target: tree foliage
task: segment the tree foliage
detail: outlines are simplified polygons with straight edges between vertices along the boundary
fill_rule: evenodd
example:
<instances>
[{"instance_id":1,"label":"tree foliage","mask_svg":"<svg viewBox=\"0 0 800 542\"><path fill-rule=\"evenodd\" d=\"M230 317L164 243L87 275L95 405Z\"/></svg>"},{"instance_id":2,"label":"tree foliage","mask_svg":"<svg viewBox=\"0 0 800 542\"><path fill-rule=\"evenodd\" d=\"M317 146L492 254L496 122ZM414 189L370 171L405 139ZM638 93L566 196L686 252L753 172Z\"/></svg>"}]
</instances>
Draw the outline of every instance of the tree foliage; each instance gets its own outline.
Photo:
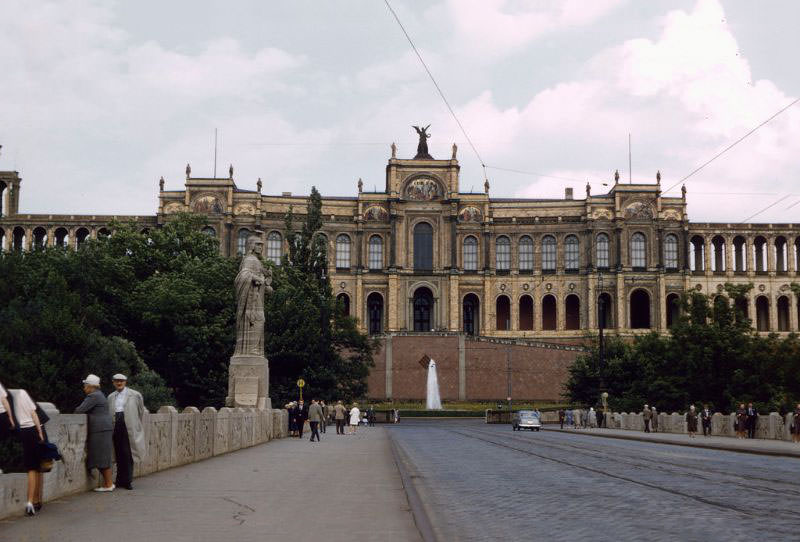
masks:
<instances>
[{"instance_id":1,"label":"tree foliage","mask_svg":"<svg viewBox=\"0 0 800 542\"><path fill-rule=\"evenodd\" d=\"M713 300L698 292L687 293L681 300L681 315L667 336L653 333L629 340L613 336L606 340L605 368L602 374L612 408L627 411L639 411L644 404L653 404L664 410L684 410L691 404L707 403L717 410L730 411L739 403L752 401L765 410L789 410L792 400L800 400L800 379L795 368L800 350L800 341L794 333L782 338L775 334L764 336L753 331L750 320L737 307L736 301L745 298L752 286L726 284L725 289L727 296L718 296ZM590 404L598 402L601 382L598 349L596 343L587 354L578 358L571 368L567 385L567 395L574 401Z\"/></svg>"}]
</instances>

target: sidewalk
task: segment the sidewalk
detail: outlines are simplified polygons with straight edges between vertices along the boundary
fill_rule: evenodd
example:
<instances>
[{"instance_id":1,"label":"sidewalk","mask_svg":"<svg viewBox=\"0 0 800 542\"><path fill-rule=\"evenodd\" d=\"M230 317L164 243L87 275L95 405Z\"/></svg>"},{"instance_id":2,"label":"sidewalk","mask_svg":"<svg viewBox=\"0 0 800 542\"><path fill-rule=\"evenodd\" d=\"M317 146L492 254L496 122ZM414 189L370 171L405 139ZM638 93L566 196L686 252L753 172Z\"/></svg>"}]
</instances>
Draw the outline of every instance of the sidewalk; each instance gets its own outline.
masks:
<instances>
[{"instance_id":1,"label":"sidewalk","mask_svg":"<svg viewBox=\"0 0 800 542\"><path fill-rule=\"evenodd\" d=\"M694 438L690 438L688 434L664 433L646 433L632 430L610 429L559 429L557 424L546 424L544 430L608 438L629 440L722 450L746 453L800 458L800 444L786 441L759 439L740 439L716 436L704 437L701 432Z\"/></svg>"},{"instance_id":2,"label":"sidewalk","mask_svg":"<svg viewBox=\"0 0 800 542\"><path fill-rule=\"evenodd\" d=\"M110 494L81 494L50 503L34 518L24 517L0 522L0 540L72 542L111 537L115 542L208 541L230 540L247 541L335 542L340 541L420 541L420 536L413 519L385 429L381 427L360 427L356 435L337 436L332 425L319 443L309 443L307 434L303 439L287 438L136 479L134 491L117 490Z\"/></svg>"}]
</instances>

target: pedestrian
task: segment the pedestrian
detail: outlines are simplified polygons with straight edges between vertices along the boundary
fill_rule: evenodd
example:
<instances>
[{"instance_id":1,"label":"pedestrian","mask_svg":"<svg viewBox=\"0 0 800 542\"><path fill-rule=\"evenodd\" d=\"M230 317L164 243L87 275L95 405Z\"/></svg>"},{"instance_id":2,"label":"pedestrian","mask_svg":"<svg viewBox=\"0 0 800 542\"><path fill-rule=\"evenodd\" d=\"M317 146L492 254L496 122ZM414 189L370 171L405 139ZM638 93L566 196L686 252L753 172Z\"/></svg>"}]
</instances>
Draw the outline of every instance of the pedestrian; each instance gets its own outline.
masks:
<instances>
[{"instance_id":1,"label":"pedestrian","mask_svg":"<svg viewBox=\"0 0 800 542\"><path fill-rule=\"evenodd\" d=\"M735 421L734 421L737 438L741 439L745 438L745 434L747 422L747 412L744 403L740 403L739 407L735 414Z\"/></svg>"},{"instance_id":2,"label":"pedestrian","mask_svg":"<svg viewBox=\"0 0 800 542\"><path fill-rule=\"evenodd\" d=\"M558 412L558 418L560 426L560 430L561 428L563 431L564 426L565 416L565 412L563 409L559 409Z\"/></svg>"},{"instance_id":3,"label":"pedestrian","mask_svg":"<svg viewBox=\"0 0 800 542\"><path fill-rule=\"evenodd\" d=\"M7 413L11 413L16 420L15 425L18 429L17 436L22 444L24 468L27 472L27 499L25 514L32 517L42 508L43 477L40 471L42 456L42 443L46 442L46 436L43 425L36 411L36 404L24 389L9 391L11 400L4 403Z\"/></svg>"},{"instance_id":4,"label":"pedestrian","mask_svg":"<svg viewBox=\"0 0 800 542\"><path fill-rule=\"evenodd\" d=\"M147 450L147 445L144 432L143 421L146 411L142 395L137 391L127 387L127 378L124 374L118 373L111 378L115 389L108 397L108 409L113 418L113 428L112 439L117 466L117 472L115 486L129 490L133 489L132 483L134 462L140 463L146 456Z\"/></svg>"},{"instance_id":5,"label":"pedestrian","mask_svg":"<svg viewBox=\"0 0 800 542\"><path fill-rule=\"evenodd\" d=\"M596 413L593 407L590 407L589 411L588 412L588 426L591 428L597 428L597 418Z\"/></svg>"},{"instance_id":6,"label":"pedestrian","mask_svg":"<svg viewBox=\"0 0 800 542\"><path fill-rule=\"evenodd\" d=\"M651 426L652 432L657 432L658 428L658 414L655 406L651 407L652 414L651 419Z\"/></svg>"},{"instance_id":7,"label":"pedestrian","mask_svg":"<svg viewBox=\"0 0 800 542\"><path fill-rule=\"evenodd\" d=\"M581 414L582 428L585 428L584 429L588 428L588 410L584 408L581 410Z\"/></svg>"},{"instance_id":8,"label":"pedestrian","mask_svg":"<svg viewBox=\"0 0 800 542\"><path fill-rule=\"evenodd\" d=\"M703 434L705 436L711 436L711 430L712 414L707 404L703 408L700 415L701 419Z\"/></svg>"},{"instance_id":9,"label":"pedestrian","mask_svg":"<svg viewBox=\"0 0 800 542\"><path fill-rule=\"evenodd\" d=\"M757 422L759 414L756 408L754 407L752 402L749 402L747 410L747 435L749 439L755 438L755 433L757 426Z\"/></svg>"},{"instance_id":10,"label":"pedestrian","mask_svg":"<svg viewBox=\"0 0 800 542\"><path fill-rule=\"evenodd\" d=\"M694 438L697 431L697 415L696 410L694 405L691 405L689 410L686 414L687 431L688 431L690 438Z\"/></svg>"},{"instance_id":11,"label":"pedestrian","mask_svg":"<svg viewBox=\"0 0 800 542\"><path fill-rule=\"evenodd\" d=\"M8 398L8 393L0 382L0 440L7 438L16 428L12 411Z\"/></svg>"},{"instance_id":12,"label":"pedestrian","mask_svg":"<svg viewBox=\"0 0 800 542\"><path fill-rule=\"evenodd\" d=\"M645 404L642 414L644 423L644 432L649 434L650 430L650 423L652 419L652 412L647 404Z\"/></svg>"},{"instance_id":13,"label":"pedestrian","mask_svg":"<svg viewBox=\"0 0 800 542\"><path fill-rule=\"evenodd\" d=\"M600 429L601 428L605 427L604 422L605 424L605 414L602 410L598 410L596 411L597 417L597 425Z\"/></svg>"},{"instance_id":14,"label":"pedestrian","mask_svg":"<svg viewBox=\"0 0 800 542\"><path fill-rule=\"evenodd\" d=\"M571 409L567 409L565 413L566 423L567 427L573 427L574 429L574 421L573 410Z\"/></svg>"},{"instance_id":15,"label":"pedestrian","mask_svg":"<svg viewBox=\"0 0 800 542\"><path fill-rule=\"evenodd\" d=\"M372 427L373 425L374 427L375 419L375 413L373 408L371 404L368 408L367 415L368 425Z\"/></svg>"},{"instance_id":16,"label":"pedestrian","mask_svg":"<svg viewBox=\"0 0 800 542\"><path fill-rule=\"evenodd\" d=\"M350 416L349 422L351 429L350 434L355 434L359 423L361 414L359 409L357 403L353 403L353 405L349 413L349 418Z\"/></svg>"},{"instance_id":17,"label":"pedestrian","mask_svg":"<svg viewBox=\"0 0 800 542\"><path fill-rule=\"evenodd\" d=\"M795 410L793 414L793 419L792 423L790 427L792 435L792 439L794 443L800 442L800 403L798 403Z\"/></svg>"},{"instance_id":18,"label":"pedestrian","mask_svg":"<svg viewBox=\"0 0 800 542\"><path fill-rule=\"evenodd\" d=\"M329 410L327 406L323 400L319 400L319 404L322 410L322 420L320 423L320 429L322 434L326 434L326 427L328 423L329 417Z\"/></svg>"},{"instance_id":19,"label":"pedestrian","mask_svg":"<svg viewBox=\"0 0 800 542\"><path fill-rule=\"evenodd\" d=\"M300 399L296 407L296 425L298 439L303 437L304 427L305 423L308 418L308 409L305 405L303 400Z\"/></svg>"},{"instance_id":20,"label":"pedestrian","mask_svg":"<svg viewBox=\"0 0 800 542\"><path fill-rule=\"evenodd\" d=\"M318 443L320 441L319 428L319 424L324 422L324 413L320 404L315 398L312 398L311 404L308 410L308 417L311 433L310 441L314 442L315 435Z\"/></svg>"},{"instance_id":21,"label":"pedestrian","mask_svg":"<svg viewBox=\"0 0 800 542\"><path fill-rule=\"evenodd\" d=\"M75 413L87 413L88 425L87 450L87 467L90 471L97 468L103 477L103 485L93 490L100 492L112 492L115 488L112 479L112 432L113 428L112 419L109 412L107 399L100 389L100 377L90 373L83 382L83 389L86 396L83 402L75 409Z\"/></svg>"},{"instance_id":22,"label":"pedestrian","mask_svg":"<svg viewBox=\"0 0 800 542\"><path fill-rule=\"evenodd\" d=\"M346 410L341 400L338 400L334 408L334 415L336 426L336 431L338 435L345 435L345 422Z\"/></svg>"},{"instance_id":23,"label":"pedestrian","mask_svg":"<svg viewBox=\"0 0 800 542\"><path fill-rule=\"evenodd\" d=\"M573 410L574 418L574 428L576 429L580 429L581 425L581 409L575 409Z\"/></svg>"}]
</instances>

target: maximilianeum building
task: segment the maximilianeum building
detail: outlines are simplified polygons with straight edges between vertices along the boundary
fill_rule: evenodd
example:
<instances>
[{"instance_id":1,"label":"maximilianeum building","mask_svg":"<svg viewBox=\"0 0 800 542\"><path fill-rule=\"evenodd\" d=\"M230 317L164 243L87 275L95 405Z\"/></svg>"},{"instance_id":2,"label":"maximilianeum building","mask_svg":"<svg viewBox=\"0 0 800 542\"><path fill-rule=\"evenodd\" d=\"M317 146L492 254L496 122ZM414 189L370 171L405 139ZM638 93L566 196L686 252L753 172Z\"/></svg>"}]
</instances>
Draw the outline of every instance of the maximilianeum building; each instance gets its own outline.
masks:
<instances>
[{"instance_id":1,"label":"maximilianeum building","mask_svg":"<svg viewBox=\"0 0 800 542\"><path fill-rule=\"evenodd\" d=\"M563 199L492 198L488 182L483 193L460 192L460 168L454 147L451 159L397 159L393 145L383 192L363 192L360 181L356 195L323 197L324 233L328 240L329 276L335 293L364 330L379 337L381 346L370 379L371 397L406 398L424 397L424 375L416 361L425 353L437 359L444 398L505 398L514 385L525 398L556 398L567 368L586 338L598 332L601 306L606 332L628 335L654 330L665 333L677 316L679 295L689 290L722 296L724 283L754 284L744 309L759 332L797 332L800 307L790 288L800 266L800 224L692 223L686 213L686 190L680 198L663 196L658 174L652 184L625 184L616 179L608 193L592 194L587 185L585 198L576 199L568 188ZM111 220L133 220L145 228L158 228L178 212L196 212L209 217L205 231L219 239L221 253L232 256L242 251L248 234L263 232L267 259L279 264L286 247L283 219L290 207L299 215L305 212L306 196L262 193L260 179L256 191L238 187L231 167L228 178L197 178L188 166L181 190L166 190L162 179L158 208L152 216L89 216L19 213L21 179L16 172L0 172L0 235L3 250L29 250L56 243L76 248L88 238L111 234Z\"/></svg>"}]
</instances>

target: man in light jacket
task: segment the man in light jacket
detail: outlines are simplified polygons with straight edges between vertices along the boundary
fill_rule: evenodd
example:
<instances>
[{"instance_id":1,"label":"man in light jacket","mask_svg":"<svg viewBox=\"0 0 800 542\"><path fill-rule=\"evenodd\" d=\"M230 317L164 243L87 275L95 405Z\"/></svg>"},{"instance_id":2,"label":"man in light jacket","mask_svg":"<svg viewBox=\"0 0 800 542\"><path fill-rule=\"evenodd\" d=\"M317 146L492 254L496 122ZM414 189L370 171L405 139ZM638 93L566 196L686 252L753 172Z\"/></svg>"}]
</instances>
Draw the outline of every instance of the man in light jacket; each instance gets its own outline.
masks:
<instances>
[{"instance_id":1,"label":"man in light jacket","mask_svg":"<svg viewBox=\"0 0 800 542\"><path fill-rule=\"evenodd\" d=\"M141 462L146 455L146 443L143 425L143 419L146 411L142 396L139 392L127 387L127 376L117 373L112 378L115 389L108 397L108 408L114 422L113 437L113 443L117 466L116 486L131 490L133 489L132 482L134 461Z\"/></svg>"},{"instance_id":2,"label":"man in light jacket","mask_svg":"<svg viewBox=\"0 0 800 542\"><path fill-rule=\"evenodd\" d=\"M312 399L311 405L308 410L308 418L311 431L311 436L310 441L313 442L315 436L318 443L320 439L318 428L321 422L324 422L324 413L322 408L316 399Z\"/></svg>"}]
</instances>

